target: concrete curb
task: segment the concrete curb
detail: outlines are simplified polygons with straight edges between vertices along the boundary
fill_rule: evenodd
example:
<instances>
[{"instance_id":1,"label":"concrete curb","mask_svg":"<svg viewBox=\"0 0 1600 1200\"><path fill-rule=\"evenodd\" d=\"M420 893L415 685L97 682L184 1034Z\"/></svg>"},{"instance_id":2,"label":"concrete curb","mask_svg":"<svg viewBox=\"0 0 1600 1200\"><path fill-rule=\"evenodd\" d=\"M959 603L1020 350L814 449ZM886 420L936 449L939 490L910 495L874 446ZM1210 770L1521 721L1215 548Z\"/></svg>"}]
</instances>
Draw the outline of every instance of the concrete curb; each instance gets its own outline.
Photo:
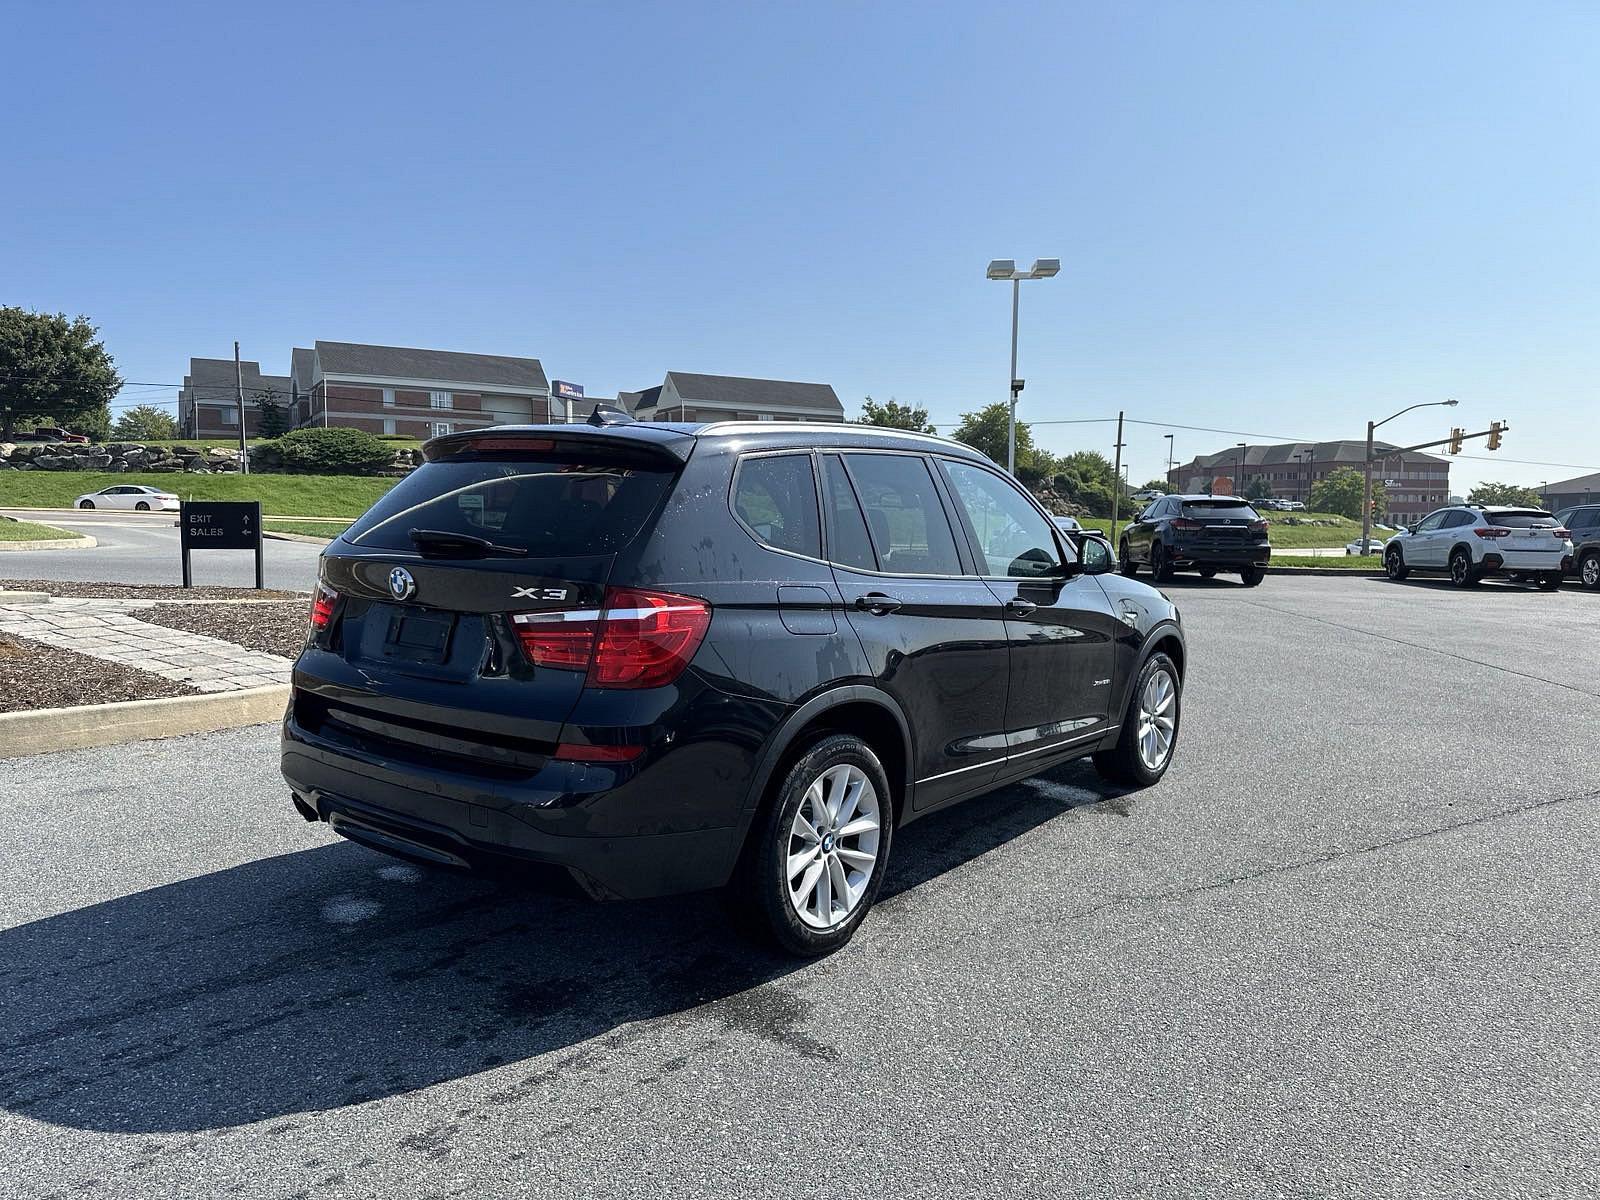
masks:
<instances>
[{"instance_id":1,"label":"concrete curb","mask_svg":"<svg viewBox=\"0 0 1600 1200\"><path fill-rule=\"evenodd\" d=\"M267 530L262 530L263 538L271 540L280 540L322 545L330 544L333 539L300 534Z\"/></svg>"},{"instance_id":2,"label":"concrete curb","mask_svg":"<svg viewBox=\"0 0 1600 1200\"><path fill-rule=\"evenodd\" d=\"M15 551L69 549L84 549L96 547L97 543L93 536L83 535L62 539L45 539L29 541L0 541L0 552Z\"/></svg>"},{"instance_id":3,"label":"concrete curb","mask_svg":"<svg viewBox=\"0 0 1600 1200\"><path fill-rule=\"evenodd\" d=\"M124 744L136 741L220 730L280 721L287 705L290 690L287 683L229 692L7 713L0 713L0 759L66 750Z\"/></svg>"},{"instance_id":4,"label":"concrete curb","mask_svg":"<svg viewBox=\"0 0 1600 1200\"><path fill-rule=\"evenodd\" d=\"M1286 575L1357 577L1386 577L1382 569L1368 568L1281 567L1270 565L1268 575Z\"/></svg>"}]
</instances>

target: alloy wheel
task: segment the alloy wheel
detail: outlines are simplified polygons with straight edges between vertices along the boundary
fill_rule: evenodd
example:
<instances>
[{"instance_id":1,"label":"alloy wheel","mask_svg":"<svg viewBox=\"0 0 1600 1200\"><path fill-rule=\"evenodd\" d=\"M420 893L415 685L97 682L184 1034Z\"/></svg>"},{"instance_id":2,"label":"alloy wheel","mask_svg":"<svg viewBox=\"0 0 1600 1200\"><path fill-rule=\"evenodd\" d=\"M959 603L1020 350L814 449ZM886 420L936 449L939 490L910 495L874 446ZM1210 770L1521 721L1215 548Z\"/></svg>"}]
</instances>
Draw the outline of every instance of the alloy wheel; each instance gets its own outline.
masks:
<instances>
[{"instance_id":1,"label":"alloy wheel","mask_svg":"<svg viewBox=\"0 0 1600 1200\"><path fill-rule=\"evenodd\" d=\"M867 775L857 765L841 764L825 770L806 789L792 823L787 848L786 880L791 904L800 920L811 929L830 930L851 917L871 883L878 860L882 811L879 795Z\"/></svg>"},{"instance_id":2,"label":"alloy wheel","mask_svg":"<svg viewBox=\"0 0 1600 1200\"><path fill-rule=\"evenodd\" d=\"M1467 582L1470 570L1469 564L1466 556L1459 552L1451 558L1451 577L1456 584L1461 585Z\"/></svg>"},{"instance_id":3,"label":"alloy wheel","mask_svg":"<svg viewBox=\"0 0 1600 1200\"><path fill-rule=\"evenodd\" d=\"M1170 752L1174 736L1177 698L1176 687L1170 674L1165 670L1156 670L1148 679L1141 693L1138 706L1137 741L1139 758L1147 770L1159 771Z\"/></svg>"},{"instance_id":4,"label":"alloy wheel","mask_svg":"<svg viewBox=\"0 0 1600 1200\"><path fill-rule=\"evenodd\" d=\"M1581 578L1584 586L1591 589L1600 588L1600 555L1594 554L1588 554L1583 558Z\"/></svg>"}]
</instances>

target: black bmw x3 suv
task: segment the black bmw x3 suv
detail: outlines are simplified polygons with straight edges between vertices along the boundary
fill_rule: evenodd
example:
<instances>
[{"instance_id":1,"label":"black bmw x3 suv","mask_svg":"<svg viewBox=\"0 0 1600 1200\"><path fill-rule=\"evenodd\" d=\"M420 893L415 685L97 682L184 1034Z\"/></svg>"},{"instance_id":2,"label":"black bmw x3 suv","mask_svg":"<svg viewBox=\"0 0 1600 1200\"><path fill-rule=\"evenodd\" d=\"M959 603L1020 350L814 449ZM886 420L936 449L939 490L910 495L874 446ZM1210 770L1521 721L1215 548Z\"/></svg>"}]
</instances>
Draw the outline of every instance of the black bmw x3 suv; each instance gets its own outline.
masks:
<instances>
[{"instance_id":1,"label":"black bmw x3 suv","mask_svg":"<svg viewBox=\"0 0 1600 1200\"><path fill-rule=\"evenodd\" d=\"M1176 743L1186 650L1178 612L1161 592L1115 574L1107 546L1090 539L1080 557L1030 495L973 449L940 438L844 425L634 423L616 413L581 425L500 428L441 436L425 446L423 463L326 549L282 735L282 769L300 813L359 843L406 858L463 867L562 868L594 897L641 897L724 887L734 912L796 954L819 954L846 942L875 899L898 827L945 806L1083 755L1118 784L1151 785L1165 773Z\"/></svg>"}]
</instances>

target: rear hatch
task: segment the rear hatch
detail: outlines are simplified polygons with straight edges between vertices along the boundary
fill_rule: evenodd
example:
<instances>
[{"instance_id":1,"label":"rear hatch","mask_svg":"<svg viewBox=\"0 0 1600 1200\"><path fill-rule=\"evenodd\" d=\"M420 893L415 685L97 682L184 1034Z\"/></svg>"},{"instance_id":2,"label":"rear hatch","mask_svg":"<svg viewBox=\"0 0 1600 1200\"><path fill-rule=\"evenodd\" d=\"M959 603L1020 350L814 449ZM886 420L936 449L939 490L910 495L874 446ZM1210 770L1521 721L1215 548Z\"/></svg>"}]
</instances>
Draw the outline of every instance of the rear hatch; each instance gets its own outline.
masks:
<instances>
[{"instance_id":1,"label":"rear hatch","mask_svg":"<svg viewBox=\"0 0 1600 1200\"><path fill-rule=\"evenodd\" d=\"M591 631L619 553L654 522L687 451L627 438L539 431L540 435L456 437L429 445L429 461L396 486L328 549L313 619L313 642L296 672L295 720L310 730L398 760L446 760L482 774L515 777L537 770L560 741L561 729L585 686L586 644L563 663L563 628ZM530 649L529 632L537 630L539 651Z\"/></svg>"},{"instance_id":2,"label":"rear hatch","mask_svg":"<svg viewBox=\"0 0 1600 1200\"><path fill-rule=\"evenodd\" d=\"M1570 534L1551 513L1541 509L1485 511L1474 532L1481 539L1488 541L1490 550L1504 554L1533 553L1562 556L1567 553Z\"/></svg>"},{"instance_id":3,"label":"rear hatch","mask_svg":"<svg viewBox=\"0 0 1600 1200\"><path fill-rule=\"evenodd\" d=\"M1182 515L1174 521L1175 528L1184 531L1183 544L1201 547L1224 547L1258 542L1266 538L1268 531L1267 523L1246 500L1226 498L1208 498L1183 501Z\"/></svg>"}]
</instances>

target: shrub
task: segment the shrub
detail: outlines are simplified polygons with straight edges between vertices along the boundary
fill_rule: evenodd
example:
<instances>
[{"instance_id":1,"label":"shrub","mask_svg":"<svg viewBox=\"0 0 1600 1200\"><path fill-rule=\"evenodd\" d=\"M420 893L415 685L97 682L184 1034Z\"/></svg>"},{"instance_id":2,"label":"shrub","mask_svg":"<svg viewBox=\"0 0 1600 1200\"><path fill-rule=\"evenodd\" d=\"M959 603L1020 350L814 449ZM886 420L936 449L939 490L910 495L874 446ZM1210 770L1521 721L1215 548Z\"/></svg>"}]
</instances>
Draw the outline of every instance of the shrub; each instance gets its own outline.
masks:
<instances>
[{"instance_id":1,"label":"shrub","mask_svg":"<svg viewBox=\"0 0 1600 1200\"><path fill-rule=\"evenodd\" d=\"M356 474L389 466L394 460L394 450L376 435L357 429L329 427L321 428L314 427L291 431L274 440L260 443L257 448L265 464L278 466L285 471L326 474Z\"/></svg>"}]
</instances>

